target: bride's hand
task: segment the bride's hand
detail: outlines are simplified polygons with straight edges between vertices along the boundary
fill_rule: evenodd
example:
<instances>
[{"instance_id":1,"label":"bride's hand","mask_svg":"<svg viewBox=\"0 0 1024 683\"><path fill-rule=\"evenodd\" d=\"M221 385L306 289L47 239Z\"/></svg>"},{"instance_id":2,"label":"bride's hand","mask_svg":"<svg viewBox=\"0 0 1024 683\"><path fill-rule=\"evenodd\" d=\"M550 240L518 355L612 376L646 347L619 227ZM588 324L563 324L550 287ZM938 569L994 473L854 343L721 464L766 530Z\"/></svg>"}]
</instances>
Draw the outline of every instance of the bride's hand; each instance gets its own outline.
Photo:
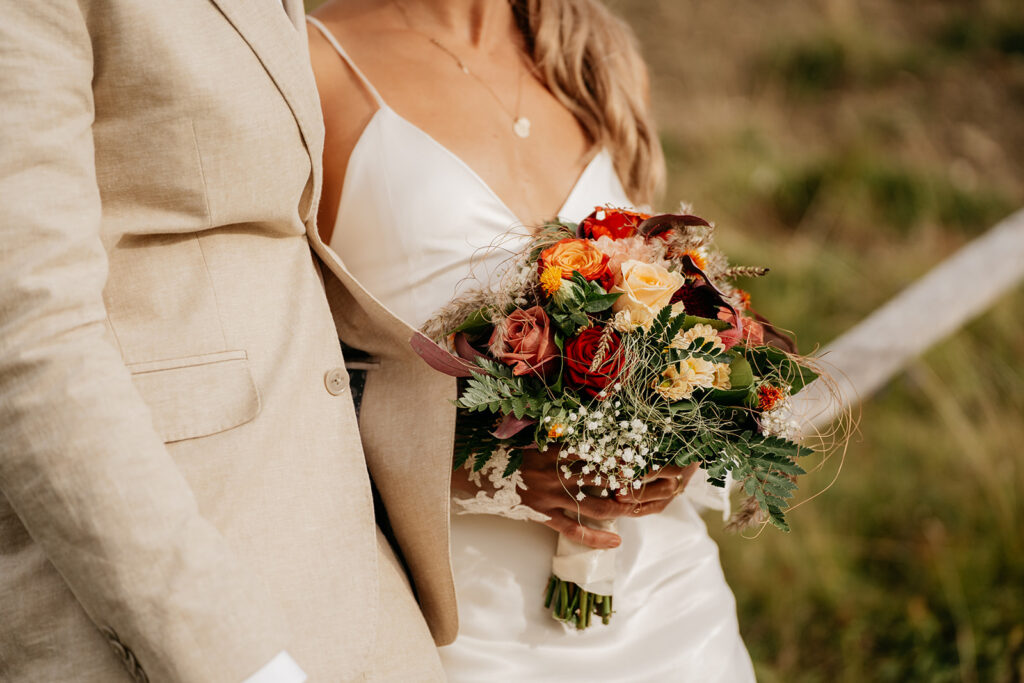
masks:
<instances>
[{"instance_id":1,"label":"bride's hand","mask_svg":"<svg viewBox=\"0 0 1024 683\"><path fill-rule=\"evenodd\" d=\"M610 520L625 516L641 516L661 512L675 496L682 492L696 468L695 464L686 468L666 467L647 476L641 489L624 492L614 498L601 498L596 489L585 487L587 496L580 500L575 497L581 477L586 485L593 485L593 476L570 475L567 479L562 473L561 466L567 461L558 459L559 449L552 448L543 452L533 449L525 449L525 457L520 471L527 489L520 491L522 503L550 517L544 524L573 540L587 546L600 549L614 548L620 545L621 539L617 534L584 526L579 521L580 516L602 520Z\"/></svg>"}]
</instances>

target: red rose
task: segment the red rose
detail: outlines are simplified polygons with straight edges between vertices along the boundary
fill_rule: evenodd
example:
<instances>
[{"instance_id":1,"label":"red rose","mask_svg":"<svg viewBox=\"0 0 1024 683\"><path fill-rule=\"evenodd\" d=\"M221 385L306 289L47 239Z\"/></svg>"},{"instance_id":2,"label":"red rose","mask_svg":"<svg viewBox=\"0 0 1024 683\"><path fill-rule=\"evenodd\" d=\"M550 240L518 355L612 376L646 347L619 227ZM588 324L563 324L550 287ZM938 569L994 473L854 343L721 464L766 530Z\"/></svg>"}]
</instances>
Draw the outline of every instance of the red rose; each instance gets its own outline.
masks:
<instances>
[{"instance_id":1,"label":"red rose","mask_svg":"<svg viewBox=\"0 0 1024 683\"><path fill-rule=\"evenodd\" d=\"M498 356L501 361L513 367L513 374L519 376L533 372L542 376L549 374L556 367L559 354L549 317L539 305L526 310L518 309L512 312L503 324L495 328L489 343L493 347L499 344L505 351Z\"/></svg>"},{"instance_id":2,"label":"red rose","mask_svg":"<svg viewBox=\"0 0 1024 683\"><path fill-rule=\"evenodd\" d=\"M593 326L583 330L575 337L568 340L565 345L565 375L569 383L580 389L581 393L594 397L616 380L622 371L623 358L620 351L621 339L617 333L611 331L607 338L606 347L595 371L590 371L604 335L604 331Z\"/></svg>"},{"instance_id":3,"label":"red rose","mask_svg":"<svg viewBox=\"0 0 1024 683\"><path fill-rule=\"evenodd\" d=\"M636 234L638 226L650 216L646 214L620 209L611 209L599 207L580 223L580 236L592 239L596 239L602 236L606 236L614 240L630 237Z\"/></svg>"}]
</instances>

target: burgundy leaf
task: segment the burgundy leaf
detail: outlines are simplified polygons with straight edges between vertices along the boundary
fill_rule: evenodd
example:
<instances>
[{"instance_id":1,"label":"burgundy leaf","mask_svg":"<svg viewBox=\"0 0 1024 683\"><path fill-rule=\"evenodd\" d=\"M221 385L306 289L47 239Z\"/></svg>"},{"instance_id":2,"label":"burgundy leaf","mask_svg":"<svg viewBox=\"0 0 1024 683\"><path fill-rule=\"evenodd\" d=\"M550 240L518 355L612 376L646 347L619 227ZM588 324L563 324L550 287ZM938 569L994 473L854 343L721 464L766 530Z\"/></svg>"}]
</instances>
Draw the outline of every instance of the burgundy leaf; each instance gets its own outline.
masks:
<instances>
[{"instance_id":1,"label":"burgundy leaf","mask_svg":"<svg viewBox=\"0 0 1024 683\"><path fill-rule=\"evenodd\" d=\"M461 358L472 363L473 367L478 367L474 361L478 358L490 358L486 354L482 353L472 346L465 334L460 332L454 336L454 344L456 352Z\"/></svg>"},{"instance_id":2,"label":"burgundy leaf","mask_svg":"<svg viewBox=\"0 0 1024 683\"><path fill-rule=\"evenodd\" d=\"M684 214L663 214L654 216L642 222L638 228L638 232L642 235L647 236L651 236L658 235L669 230L694 226L701 226L710 227L710 224L704 219L694 215Z\"/></svg>"},{"instance_id":3,"label":"burgundy leaf","mask_svg":"<svg viewBox=\"0 0 1024 683\"><path fill-rule=\"evenodd\" d=\"M453 377L471 377L473 372L482 373L483 369L468 361L449 352L422 333L418 332L410 339L410 344L414 351L431 367L440 372Z\"/></svg>"},{"instance_id":4,"label":"burgundy leaf","mask_svg":"<svg viewBox=\"0 0 1024 683\"><path fill-rule=\"evenodd\" d=\"M517 418L513 415L505 415L495 430L491 433L495 438L502 439L506 439L510 438L529 426L536 424L536 419L525 419Z\"/></svg>"}]
</instances>

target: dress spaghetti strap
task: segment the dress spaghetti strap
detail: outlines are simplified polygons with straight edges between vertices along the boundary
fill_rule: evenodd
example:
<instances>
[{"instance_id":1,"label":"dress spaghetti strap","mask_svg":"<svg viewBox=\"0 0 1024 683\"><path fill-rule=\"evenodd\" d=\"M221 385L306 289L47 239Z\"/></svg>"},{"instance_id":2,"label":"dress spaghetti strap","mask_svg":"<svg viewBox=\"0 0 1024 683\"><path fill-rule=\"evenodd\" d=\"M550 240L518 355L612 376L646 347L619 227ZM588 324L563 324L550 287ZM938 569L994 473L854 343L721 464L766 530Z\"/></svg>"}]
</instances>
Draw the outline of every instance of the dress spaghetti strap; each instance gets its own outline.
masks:
<instances>
[{"instance_id":1,"label":"dress spaghetti strap","mask_svg":"<svg viewBox=\"0 0 1024 683\"><path fill-rule=\"evenodd\" d=\"M316 18L311 16L306 16L306 20L318 30L328 41L357 77L369 93L375 100L379 107L386 109L387 105L377 90L361 70L356 65L329 29L320 21Z\"/></svg>"}]
</instances>

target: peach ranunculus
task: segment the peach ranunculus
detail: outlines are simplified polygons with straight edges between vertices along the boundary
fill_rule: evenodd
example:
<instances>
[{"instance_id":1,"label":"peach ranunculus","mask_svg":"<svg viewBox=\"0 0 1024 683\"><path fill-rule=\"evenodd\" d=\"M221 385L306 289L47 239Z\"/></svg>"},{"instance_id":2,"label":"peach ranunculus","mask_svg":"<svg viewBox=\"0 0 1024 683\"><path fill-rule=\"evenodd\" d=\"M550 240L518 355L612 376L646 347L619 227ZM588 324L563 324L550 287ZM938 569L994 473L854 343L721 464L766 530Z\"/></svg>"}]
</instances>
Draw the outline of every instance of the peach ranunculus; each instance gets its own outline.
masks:
<instances>
[{"instance_id":1,"label":"peach ranunculus","mask_svg":"<svg viewBox=\"0 0 1024 683\"><path fill-rule=\"evenodd\" d=\"M535 373L543 377L556 368L560 351L555 343L554 330L548 315L541 306L535 306L526 310L520 309L515 310L499 325L495 327L490 340L490 347L502 350L497 355L502 362L513 367L513 374L518 376Z\"/></svg>"},{"instance_id":2,"label":"peach ranunculus","mask_svg":"<svg viewBox=\"0 0 1024 683\"><path fill-rule=\"evenodd\" d=\"M647 326L663 308L670 305L673 293L682 286L684 279L680 273L672 272L660 265L630 259L621 265L621 276L610 292L622 294L613 305L613 309L619 318L628 318L632 326Z\"/></svg>"},{"instance_id":3,"label":"peach ranunculus","mask_svg":"<svg viewBox=\"0 0 1024 683\"><path fill-rule=\"evenodd\" d=\"M608 267L609 257L600 250L590 240L574 238L564 238L541 252L539 260L540 273L552 267L561 268L563 279L571 279L574 271L579 273L589 281L596 281L608 290L614 279Z\"/></svg>"},{"instance_id":4,"label":"peach ranunculus","mask_svg":"<svg viewBox=\"0 0 1024 683\"><path fill-rule=\"evenodd\" d=\"M595 246L609 257L608 266L611 272L616 275L616 280L621 270L621 265L627 260L635 260L658 264L663 266L667 264L665 260L666 250L665 243L661 240L648 241L639 236L635 236L616 239L606 236L601 236L594 240Z\"/></svg>"}]
</instances>

